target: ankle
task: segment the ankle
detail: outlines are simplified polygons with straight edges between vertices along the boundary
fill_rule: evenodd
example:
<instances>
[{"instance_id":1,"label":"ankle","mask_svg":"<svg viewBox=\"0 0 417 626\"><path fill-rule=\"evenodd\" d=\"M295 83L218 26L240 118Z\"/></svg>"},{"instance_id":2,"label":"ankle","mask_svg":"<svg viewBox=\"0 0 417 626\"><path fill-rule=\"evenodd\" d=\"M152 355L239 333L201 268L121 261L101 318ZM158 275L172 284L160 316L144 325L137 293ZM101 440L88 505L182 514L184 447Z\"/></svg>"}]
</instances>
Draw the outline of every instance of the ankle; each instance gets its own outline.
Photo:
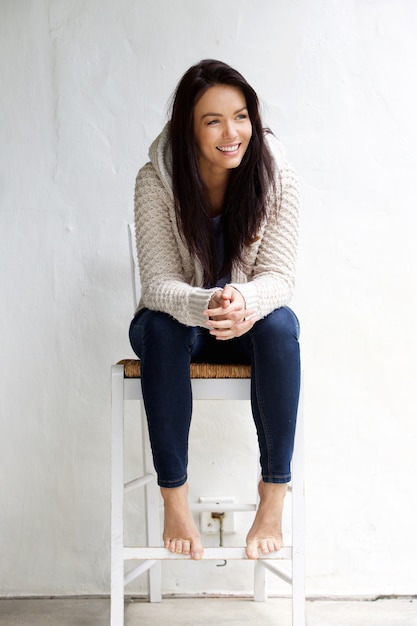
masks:
<instances>
[{"instance_id":1,"label":"ankle","mask_svg":"<svg viewBox=\"0 0 417 626\"><path fill-rule=\"evenodd\" d=\"M188 504L188 484L186 483L178 487L170 488L160 487L161 495L165 505L176 504Z\"/></svg>"},{"instance_id":2,"label":"ankle","mask_svg":"<svg viewBox=\"0 0 417 626\"><path fill-rule=\"evenodd\" d=\"M284 499L288 490L288 483L267 483L263 481L260 481L258 488L260 503L266 504L270 504L282 502Z\"/></svg>"}]
</instances>

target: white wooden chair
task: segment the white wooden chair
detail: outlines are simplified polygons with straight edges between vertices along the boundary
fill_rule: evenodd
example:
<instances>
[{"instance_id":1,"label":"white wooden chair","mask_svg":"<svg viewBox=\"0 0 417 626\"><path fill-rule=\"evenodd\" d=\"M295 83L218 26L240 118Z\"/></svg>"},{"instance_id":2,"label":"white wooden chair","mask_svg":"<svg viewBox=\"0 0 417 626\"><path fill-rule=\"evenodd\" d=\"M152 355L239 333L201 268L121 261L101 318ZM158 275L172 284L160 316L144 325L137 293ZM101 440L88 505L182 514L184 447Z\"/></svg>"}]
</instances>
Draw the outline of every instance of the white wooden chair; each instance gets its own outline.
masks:
<instances>
[{"instance_id":1,"label":"white wooden chair","mask_svg":"<svg viewBox=\"0 0 417 626\"><path fill-rule=\"evenodd\" d=\"M126 483L124 481L124 417L125 401L142 399L140 380L140 361L126 359L111 367L112 387L111 414L112 467L111 490L111 626L124 626L124 586L146 572L148 577L149 602L161 602L161 562L167 559L191 559L182 555L173 554L161 546L160 493L155 478L145 416L142 402L141 418L143 450L143 475ZM288 583L292 589L292 626L305 626L304 555L304 471L303 438L303 400L301 396L299 408L290 490L292 503L291 545L267 556L262 555L254 564L254 601L263 601L267 599L266 575L267 569ZM250 365L230 365L192 364L191 369L193 400L250 400ZM129 547L124 545L124 494L139 487L144 487L147 546ZM204 549L204 559L226 560L246 559L245 547L219 547ZM211 503L198 503L190 505L193 511L256 511L256 503L238 504L233 503L216 506ZM134 239L134 226L129 224L129 240L132 269L132 282L135 308L138 297L139 286ZM281 560L291 560L293 574L289 575L276 565ZM137 567L125 574L125 561L140 561Z\"/></svg>"}]
</instances>

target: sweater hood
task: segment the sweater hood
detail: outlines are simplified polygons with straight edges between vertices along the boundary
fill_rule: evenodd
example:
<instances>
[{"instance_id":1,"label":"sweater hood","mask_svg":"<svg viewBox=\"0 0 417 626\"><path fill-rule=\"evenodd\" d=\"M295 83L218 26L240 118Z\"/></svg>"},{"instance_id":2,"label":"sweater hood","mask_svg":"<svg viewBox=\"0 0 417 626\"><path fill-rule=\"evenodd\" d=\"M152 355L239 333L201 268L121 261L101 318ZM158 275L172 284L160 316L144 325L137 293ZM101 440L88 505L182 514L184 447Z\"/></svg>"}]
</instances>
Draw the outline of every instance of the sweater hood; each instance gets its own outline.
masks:
<instances>
[{"instance_id":1,"label":"sweater hood","mask_svg":"<svg viewBox=\"0 0 417 626\"><path fill-rule=\"evenodd\" d=\"M172 172L172 154L170 138L170 124L168 122L158 137L154 140L149 149L149 158L151 163L155 169L162 183L173 198Z\"/></svg>"}]
</instances>

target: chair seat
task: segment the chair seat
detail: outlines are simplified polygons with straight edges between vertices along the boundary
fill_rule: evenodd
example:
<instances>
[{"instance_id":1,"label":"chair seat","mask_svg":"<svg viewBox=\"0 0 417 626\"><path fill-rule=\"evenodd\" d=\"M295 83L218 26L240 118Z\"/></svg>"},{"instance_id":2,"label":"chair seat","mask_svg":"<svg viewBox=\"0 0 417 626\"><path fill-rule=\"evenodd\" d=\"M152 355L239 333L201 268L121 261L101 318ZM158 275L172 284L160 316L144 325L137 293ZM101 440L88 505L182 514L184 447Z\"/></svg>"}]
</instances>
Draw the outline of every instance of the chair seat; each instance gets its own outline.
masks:
<instances>
[{"instance_id":1,"label":"chair seat","mask_svg":"<svg viewBox=\"0 0 417 626\"><path fill-rule=\"evenodd\" d=\"M191 363L190 368L190 378L195 379L249 379L251 376L251 366L243 364L222 364L200 363ZM124 378L140 378L140 361L135 359L123 359L118 362L118 365L124 365Z\"/></svg>"}]
</instances>

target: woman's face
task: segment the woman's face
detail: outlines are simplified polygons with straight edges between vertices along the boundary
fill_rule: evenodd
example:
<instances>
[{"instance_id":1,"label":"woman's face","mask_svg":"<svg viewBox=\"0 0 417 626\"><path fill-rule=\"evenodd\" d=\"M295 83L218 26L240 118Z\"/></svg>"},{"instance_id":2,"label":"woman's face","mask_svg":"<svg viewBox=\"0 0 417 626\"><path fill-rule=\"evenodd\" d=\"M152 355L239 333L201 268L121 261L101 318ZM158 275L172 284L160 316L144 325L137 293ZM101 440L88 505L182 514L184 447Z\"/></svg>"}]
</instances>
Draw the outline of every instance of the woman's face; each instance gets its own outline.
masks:
<instances>
[{"instance_id":1,"label":"woman's face","mask_svg":"<svg viewBox=\"0 0 417 626\"><path fill-rule=\"evenodd\" d=\"M226 174L228 170L239 166L250 142L252 131L252 126L246 106L246 100L241 90L233 86L220 84L209 88L198 101L194 110L194 134L201 174L204 179L206 175Z\"/></svg>"}]
</instances>

